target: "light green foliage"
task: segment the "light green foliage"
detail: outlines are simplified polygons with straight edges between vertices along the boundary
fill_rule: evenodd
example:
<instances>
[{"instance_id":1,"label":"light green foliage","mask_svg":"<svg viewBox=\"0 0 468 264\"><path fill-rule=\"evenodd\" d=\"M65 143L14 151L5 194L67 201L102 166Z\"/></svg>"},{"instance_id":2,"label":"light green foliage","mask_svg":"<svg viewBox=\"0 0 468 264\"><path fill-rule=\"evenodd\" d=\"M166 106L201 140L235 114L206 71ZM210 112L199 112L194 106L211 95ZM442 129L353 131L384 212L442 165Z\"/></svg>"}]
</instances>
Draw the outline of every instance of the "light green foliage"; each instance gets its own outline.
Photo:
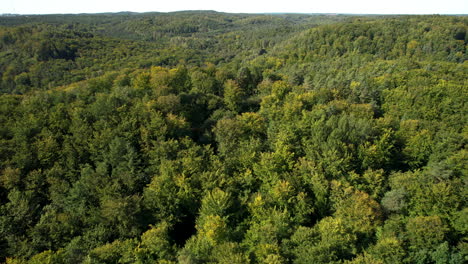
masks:
<instances>
[{"instance_id":1,"label":"light green foliage","mask_svg":"<svg viewBox=\"0 0 468 264\"><path fill-rule=\"evenodd\" d=\"M129 240L121 241L117 240L115 241L93 249L89 254L83 263L89 264L94 263L134 263L135 261L132 250L135 245L135 240Z\"/></svg>"},{"instance_id":2,"label":"light green foliage","mask_svg":"<svg viewBox=\"0 0 468 264\"><path fill-rule=\"evenodd\" d=\"M132 85L135 89L145 91L143 90L148 90L151 88L150 83L150 74L146 72L143 72L139 74L134 78Z\"/></svg>"},{"instance_id":3,"label":"light green foliage","mask_svg":"<svg viewBox=\"0 0 468 264\"><path fill-rule=\"evenodd\" d=\"M196 179L191 178L189 172L191 170L196 168L185 167L185 169L182 164L168 161L162 163L160 169L161 173L153 177L150 184L144 189L144 205L159 222L163 220L169 222L181 220L178 218L188 212L194 212L195 208L190 208L197 202L194 190L197 184Z\"/></svg>"},{"instance_id":4,"label":"light green foliage","mask_svg":"<svg viewBox=\"0 0 468 264\"><path fill-rule=\"evenodd\" d=\"M395 173L390 178L390 185L393 189L386 194L384 200L390 210L400 210L406 207L412 215L432 215L436 214L447 217L453 212L460 208L460 198L462 186L459 185L459 181L455 179L451 180L438 173L433 173L429 171L418 171L420 172Z\"/></svg>"},{"instance_id":5,"label":"light green foliage","mask_svg":"<svg viewBox=\"0 0 468 264\"><path fill-rule=\"evenodd\" d=\"M354 251L354 242L356 241L356 237L348 230L340 218L325 217L312 229L303 227L299 227L291 238L290 242L293 247L292 252L294 256L294 263L302 264L303 263L330 263L351 256Z\"/></svg>"},{"instance_id":6,"label":"light green foliage","mask_svg":"<svg viewBox=\"0 0 468 264\"><path fill-rule=\"evenodd\" d=\"M354 186L358 189L371 195L374 199L382 197L383 193L385 189L386 176L383 169L377 170L368 169L361 175L351 172L349 176L350 180Z\"/></svg>"},{"instance_id":7,"label":"light green foliage","mask_svg":"<svg viewBox=\"0 0 468 264\"><path fill-rule=\"evenodd\" d=\"M280 211L273 209L264 208L264 203L261 196L256 196L255 199L250 206L251 211L254 216L249 228L246 233L246 237L243 242L248 248L248 252L252 254L257 262L262 263L268 263L268 261L274 259L278 260L282 259L281 254L280 241L290 235L290 224L289 213L286 211Z\"/></svg>"},{"instance_id":8,"label":"light green foliage","mask_svg":"<svg viewBox=\"0 0 468 264\"><path fill-rule=\"evenodd\" d=\"M389 129L384 131L372 142L368 141L364 142L364 144L359 146L359 156L362 161L362 166L364 169L369 168L377 169L378 168L385 168L391 164L394 147L393 131Z\"/></svg>"},{"instance_id":9,"label":"light green foliage","mask_svg":"<svg viewBox=\"0 0 468 264\"><path fill-rule=\"evenodd\" d=\"M232 202L232 199L229 194L217 188L212 191L206 194L202 200L202 204L200 209L200 213L202 216L215 215L223 216L227 215L227 214Z\"/></svg>"},{"instance_id":10,"label":"light green foliage","mask_svg":"<svg viewBox=\"0 0 468 264\"><path fill-rule=\"evenodd\" d=\"M34 264L40 264L44 263L45 264L62 263L66 263L64 258L63 251L54 252L50 250L47 250L33 256L27 263ZM7 263L11 263L8 261L7 259Z\"/></svg>"},{"instance_id":11,"label":"light green foliage","mask_svg":"<svg viewBox=\"0 0 468 264\"><path fill-rule=\"evenodd\" d=\"M214 248L212 252L214 261L213 260L214 263L227 264L241 264L248 263L250 262L248 256L244 253L242 249L237 243L232 242L228 242L219 245Z\"/></svg>"},{"instance_id":12,"label":"light green foliage","mask_svg":"<svg viewBox=\"0 0 468 264\"><path fill-rule=\"evenodd\" d=\"M187 11L170 13L134 13L31 16L3 16L0 20L0 263L285 263L466 263L468 254L466 186L468 169L467 134L467 16L331 16L300 14L232 14L209 11Z\"/></svg>"},{"instance_id":13,"label":"light green foliage","mask_svg":"<svg viewBox=\"0 0 468 264\"><path fill-rule=\"evenodd\" d=\"M401 262L405 255L405 250L404 250L402 241L395 237L381 237L375 245L371 247L369 251L372 256L377 260L379 260L383 263L396 263Z\"/></svg>"},{"instance_id":14,"label":"light green foliage","mask_svg":"<svg viewBox=\"0 0 468 264\"><path fill-rule=\"evenodd\" d=\"M331 199L335 210L334 216L342 219L346 223L348 228L355 234L367 238L373 235L377 226L381 225L382 213L379 204L366 193L355 189L352 187L344 187L340 182L332 181Z\"/></svg>"},{"instance_id":15,"label":"light green foliage","mask_svg":"<svg viewBox=\"0 0 468 264\"><path fill-rule=\"evenodd\" d=\"M354 264L383 264L384 262L380 260L375 258L372 256L368 254L364 253L365 254L358 255L357 257L350 261L346 261L345 263L349 264L353 263Z\"/></svg>"},{"instance_id":16,"label":"light green foliage","mask_svg":"<svg viewBox=\"0 0 468 264\"><path fill-rule=\"evenodd\" d=\"M164 260L169 261L174 259L175 250L171 243L172 242L169 235L169 231L170 227L167 222L160 222L157 226L153 226L148 230L141 235L141 242L137 246L134 251L135 257L137 259L137 263L144 263L156 261L160 261Z\"/></svg>"},{"instance_id":17,"label":"light green foliage","mask_svg":"<svg viewBox=\"0 0 468 264\"><path fill-rule=\"evenodd\" d=\"M238 112L241 108L241 104L243 97L244 99L245 94L244 90L240 87L236 81L232 80L227 80L225 84L224 85L224 102L227 108L232 111Z\"/></svg>"}]
</instances>

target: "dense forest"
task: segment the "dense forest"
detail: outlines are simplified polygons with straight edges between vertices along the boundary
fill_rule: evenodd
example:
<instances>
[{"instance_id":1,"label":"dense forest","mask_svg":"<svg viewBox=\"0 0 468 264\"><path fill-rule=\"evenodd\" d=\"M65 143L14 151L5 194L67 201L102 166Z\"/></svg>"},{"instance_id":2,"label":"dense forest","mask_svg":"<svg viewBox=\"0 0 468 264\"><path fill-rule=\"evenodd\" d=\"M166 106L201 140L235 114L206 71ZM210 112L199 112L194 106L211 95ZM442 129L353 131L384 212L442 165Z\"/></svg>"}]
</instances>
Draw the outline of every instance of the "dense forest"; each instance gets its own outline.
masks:
<instances>
[{"instance_id":1,"label":"dense forest","mask_svg":"<svg viewBox=\"0 0 468 264\"><path fill-rule=\"evenodd\" d=\"M468 16L367 16L268 14L231 14L206 11L187 11L171 13L135 13L23 16L0 16L0 263L16 264L31 263L240 263L346 263L351 264L378 263L468 263L468 257L468 125Z\"/></svg>"}]
</instances>

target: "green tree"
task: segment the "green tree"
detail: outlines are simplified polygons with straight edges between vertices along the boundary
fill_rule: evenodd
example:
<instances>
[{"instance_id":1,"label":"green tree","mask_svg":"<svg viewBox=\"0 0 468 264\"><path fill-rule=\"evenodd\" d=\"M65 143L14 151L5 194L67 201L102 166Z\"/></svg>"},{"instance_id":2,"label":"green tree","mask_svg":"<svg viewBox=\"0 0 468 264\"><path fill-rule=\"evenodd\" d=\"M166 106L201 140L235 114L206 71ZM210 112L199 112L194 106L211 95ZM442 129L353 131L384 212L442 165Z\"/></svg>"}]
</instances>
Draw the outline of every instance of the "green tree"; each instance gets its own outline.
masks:
<instances>
[{"instance_id":1,"label":"green tree","mask_svg":"<svg viewBox=\"0 0 468 264\"><path fill-rule=\"evenodd\" d=\"M231 80L227 80L224 85L224 102L227 108L232 111L237 112L241 111L241 102L245 95L245 93L239 85L235 81Z\"/></svg>"}]
</instances>

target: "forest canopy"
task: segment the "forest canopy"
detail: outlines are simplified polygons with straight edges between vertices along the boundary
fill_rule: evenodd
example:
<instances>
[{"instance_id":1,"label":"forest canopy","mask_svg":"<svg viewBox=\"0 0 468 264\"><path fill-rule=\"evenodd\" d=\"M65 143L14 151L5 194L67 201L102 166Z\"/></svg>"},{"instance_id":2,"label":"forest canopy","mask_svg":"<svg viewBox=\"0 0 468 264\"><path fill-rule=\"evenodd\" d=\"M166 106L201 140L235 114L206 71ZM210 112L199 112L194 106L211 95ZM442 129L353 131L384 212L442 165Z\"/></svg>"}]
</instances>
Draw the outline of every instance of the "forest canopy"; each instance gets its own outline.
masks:
<instances>
[{"instance_id":1,"label":"forest canopy","mask_svg":"<svg viewBox=\"0 0 468 264\"><path fill-rule=\"evenodd\" d=\"M348 16L277 14L272 15L232 14L203 11L187 11L171 13L134 13L26 16L0 17L0 261L11 264L38 263L451 263L466 263L468 259L468 153L466 147L468 139L468 53L468 18L464 16Z\"/></svg>"}]
</instances>

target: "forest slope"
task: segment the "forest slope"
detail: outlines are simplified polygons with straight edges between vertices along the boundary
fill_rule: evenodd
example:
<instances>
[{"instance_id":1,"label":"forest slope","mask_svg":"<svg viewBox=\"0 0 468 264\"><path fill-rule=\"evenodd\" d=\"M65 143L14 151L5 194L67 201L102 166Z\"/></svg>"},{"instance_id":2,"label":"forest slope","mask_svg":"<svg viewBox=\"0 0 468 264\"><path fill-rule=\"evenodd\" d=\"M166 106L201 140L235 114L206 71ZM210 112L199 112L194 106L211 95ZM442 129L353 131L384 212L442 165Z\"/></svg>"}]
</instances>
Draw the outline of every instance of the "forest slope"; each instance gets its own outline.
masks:
<instances>
[{"instance_id":1,"label":"forest slope","mask_svg":"<svg viewBox=\"0 0 468 264\"><path fill-rule=\"evenodd\" d=\"M338 17L299 15L252 15L205 12L184 12L171 14L119 14L0 18L0 67L2 76L0 105L0 262L13 263L464 263L468 260L467 153L467 68L468 18L453 16Z\"/></svg>"}]
</instances>

